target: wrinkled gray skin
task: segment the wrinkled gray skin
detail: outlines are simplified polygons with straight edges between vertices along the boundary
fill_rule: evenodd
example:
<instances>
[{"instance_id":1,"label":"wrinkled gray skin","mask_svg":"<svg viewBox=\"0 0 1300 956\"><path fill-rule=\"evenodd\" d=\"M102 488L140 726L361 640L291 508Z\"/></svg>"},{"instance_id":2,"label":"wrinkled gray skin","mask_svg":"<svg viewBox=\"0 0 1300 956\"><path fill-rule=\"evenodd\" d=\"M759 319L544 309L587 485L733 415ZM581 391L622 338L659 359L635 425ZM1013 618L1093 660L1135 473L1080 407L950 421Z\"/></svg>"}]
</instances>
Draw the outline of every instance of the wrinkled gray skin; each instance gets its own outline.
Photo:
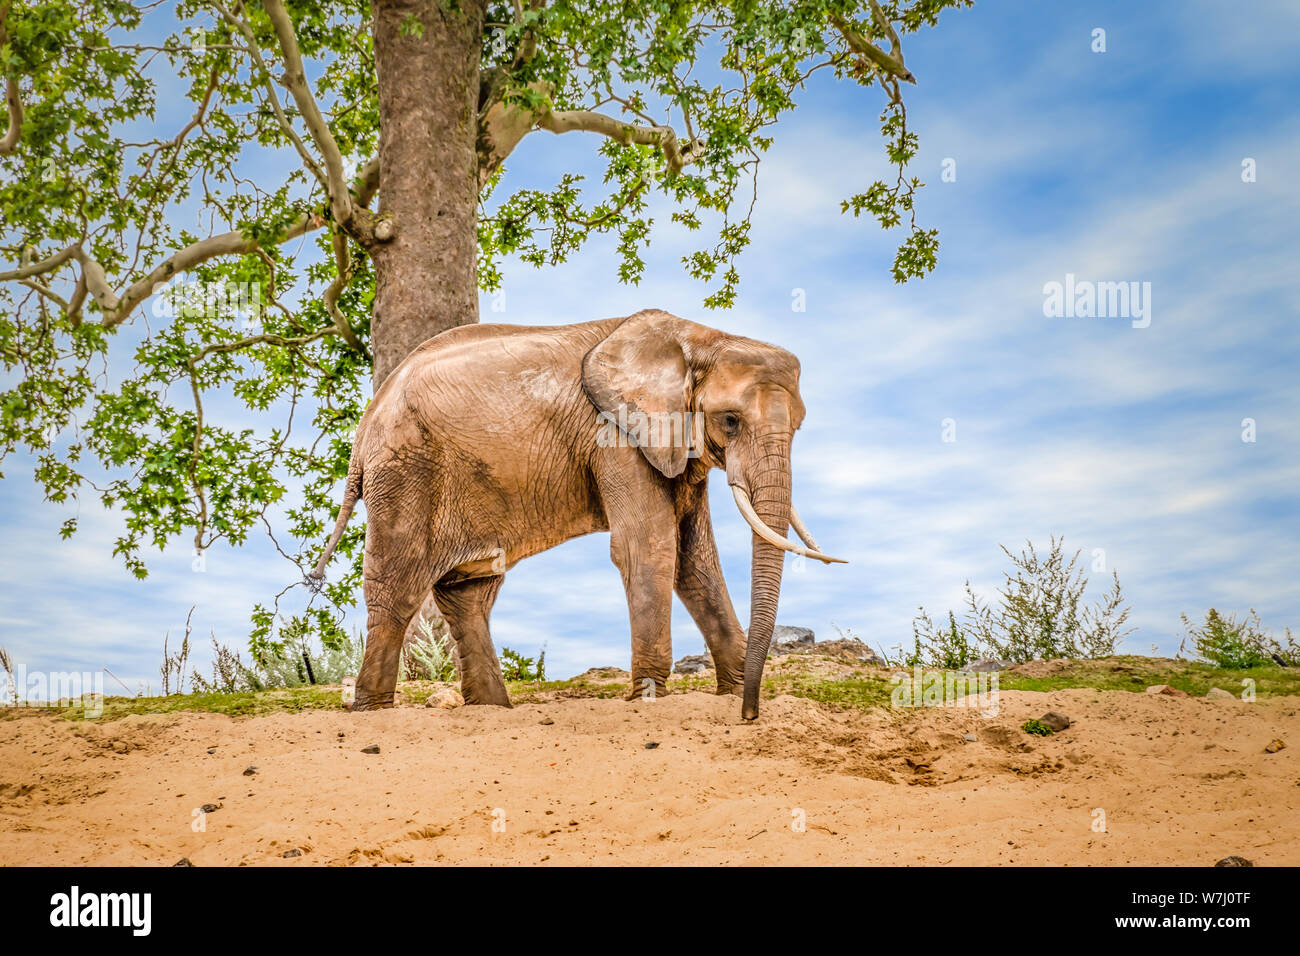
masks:
<instances>
[{"instance_id":1,"label":"wrinkled gray skin","mask_svg":"<svg viewBox=\"0 0 1300 956\"><path fill-rule=\"evenodd\" d=\"M392 706L404 631L430 589L458 644L466 703L510 705L489 632L489 615L506 571L519 561L582 534L611 531L611 556L624 581L631 621L633 696L665 693L672 662L670 615L674 588L695 620L716 663L718 694L743 694L742 716L756 718L762 671L775 621L784 553L755 534L753 539L751 621L749 649L723 580L709 516L707 470L725 468L729 484L746 491L758 515L775 533L786 536L791 506L790 443L804 416L797 358L780 348L726 334L655 310L628 317L557 327L471 325L444 332L418 347L385 381L359 424L339 523L314 575L320 578L357 499L364 498L369 513L363 570L369 630L354 710ZM682 437L666 428L634 447L600 412L634 430L636 412L676 413L691 424Z\"/></svg>"}]
</instances>

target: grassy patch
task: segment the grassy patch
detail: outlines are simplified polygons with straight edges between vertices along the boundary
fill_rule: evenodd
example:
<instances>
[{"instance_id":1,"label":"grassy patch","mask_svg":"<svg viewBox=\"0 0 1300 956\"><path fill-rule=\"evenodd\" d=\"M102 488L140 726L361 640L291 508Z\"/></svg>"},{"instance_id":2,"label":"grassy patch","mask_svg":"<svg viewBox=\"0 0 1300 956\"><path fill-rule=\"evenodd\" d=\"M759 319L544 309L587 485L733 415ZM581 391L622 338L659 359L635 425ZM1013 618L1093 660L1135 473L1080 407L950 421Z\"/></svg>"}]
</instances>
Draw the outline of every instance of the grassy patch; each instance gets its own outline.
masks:
<instances>
[{"instance_id":1,"label":"grassy patch","mask_svg":"<svg viewBox=\"0 0 1300 956\"><path fill-rule=\"evenodd\" d=\"M1038 677L1015 671L1003 672L998 683L1001 690L1048 691L1077 688L1142 692L1150 685L1166 684L1195 696L1203 696L1214 686L1239 696L1244 688L1242 680L1253 680L1257 697L1300 695L1300 668L1284 668L1273 664L1245 669L1222 669L1206 663L1158 658L1124 656L1092 661L1073 661L1061 672Z\"/></svg>"},{"instance_id":2,"label":"grassy patch","mask_svg":"<svg viewBox=\"0 0 1300 956\"><path fill-rule=\"evenodd\" d=\"M1084 661L1038 662L999 674L999 689L1047 692L1065 689L1087 689L1143 693L1150 684L1167 684L1199 698L1214 686L1239 696L1245 679L1253 680L1257 697L1300 696L1300 668L1284 668L1273 664L1246 669L1221 669L1205 663L1156 658L1126 656ZM764 681L763 696L793 695L831 705L870 709L888 707L894 686L889 677L898 670L801 654L771 663ZM161 714L181 712L217 713L238 717L317 710L343 710L340 686L319 685L255 692L193 694L151 698L106 697L100 719L111 720L134 714ZM569 698L622 699L631 690L628 681L578 678L568 680L508 683L508 690L514 703L536 703ZM430 681L409 681L398 684L398 706L421 706L438 685ZM0 708L0 720L34 712L56 714L70 720L88 719L82 704L45 708ZM703 675L672 676L669 683L671 692L715 690L712 673Z\"/></svg>"},{"instance_id":3,"label":"grassy patch","mask_svg":"<svg viewBox=\"0 0 1300 956\"><path fill-rule=\"evenodd\" d=\"M340 687L315 685L288 689L247 692L174 695L166 697L105 697L100 720L112 720L131 715L162 714L182 712L218 713L233 716L256 716L324 709L343 709ZM5 708L0 714L12 716L36 712L54 713L71 720L96 719L88 717L81 701L70 705L35 708Z\"/></svg>"}]
</instances>

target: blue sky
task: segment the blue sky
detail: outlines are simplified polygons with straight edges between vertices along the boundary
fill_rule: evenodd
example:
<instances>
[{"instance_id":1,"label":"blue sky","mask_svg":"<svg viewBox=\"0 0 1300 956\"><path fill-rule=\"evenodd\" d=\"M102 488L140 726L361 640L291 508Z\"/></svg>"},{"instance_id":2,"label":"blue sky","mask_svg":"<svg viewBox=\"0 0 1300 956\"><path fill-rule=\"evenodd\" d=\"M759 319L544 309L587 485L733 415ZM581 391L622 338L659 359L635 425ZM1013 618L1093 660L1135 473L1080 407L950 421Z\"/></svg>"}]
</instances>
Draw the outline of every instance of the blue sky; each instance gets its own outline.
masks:
<instances>
[{"instance_id":1,"label":"blue sky","mask_svg":"<svg viewBox=\"0 0 1300 956\"><path fill-rule=\"evenodd\" d=\"M735 309L708 313L700 304L707 290L684 274L679 258L691 245L661 213L640 286L618 285L611 243L596 241L563 267L539 271L513 263L505 269L505 313L483 298L483 320L530 324L585 321L653 307L784 346L800 356L808 418L794 445L796 503L826 551L850 559L849 566L788 566L779 619L833 637L832 621L880 647L907 640L918 604L936 615L959 605L964 580L991 595L1006 564L997 545L1045 544L1052 533L1118 571L1133 608L1128 651L1175 650L1181 612L1257 609L1267 626L1300 626L1300 375L1300 269L1300 122L1294 105L1300 89L1300 8L1293 3L1011 3L986 0L907 40L909 120L920 136L921 222L941 229L940 269L926 280L896 287L887 272L898 237L839 214L839 202L882 174L877 93L815 79L762 165L753 242L740 264L744 282ZM185 541L149 558L151 577L138 583L110 555L121 518L83 501L80 534L65 543L56 534L69 509L42 502L27 458L10 459L0 486L0 643L31 670L111 669L129 682L156 679L164 632L179 635L191 604L204 663L207 633L242 648L250 606L292 581L293 569L262 539L238 550L215 547L197 575ZM529 560L510 573L492 618L495 641L531 653L544 642L554 677L630 660L626 603L605 535L590 536ZM1125 318L1046 318L1043 286L1070 273L1082 280L1151 283L1151 325L1137 329ZM514 184L545 184L564 168L601 178L593 138L533 133L510 160ZM747 621L749 533L714 475L715 527L732 596ZM703 643L681 605L674 612L674 653L699 653ZM1093 29L1106 29L1106 53L1091 52ZM1256 441L1242 442L1242 420L1256 422ZM1256 182L1241 181L1245 158L1255 160ZM955 160L956 181L940 181L944 160ZM805 291L806 312L791 310L795 289ZM943 420L955 421L956 441L943 442Z\"/></svg>"}]
</instances>

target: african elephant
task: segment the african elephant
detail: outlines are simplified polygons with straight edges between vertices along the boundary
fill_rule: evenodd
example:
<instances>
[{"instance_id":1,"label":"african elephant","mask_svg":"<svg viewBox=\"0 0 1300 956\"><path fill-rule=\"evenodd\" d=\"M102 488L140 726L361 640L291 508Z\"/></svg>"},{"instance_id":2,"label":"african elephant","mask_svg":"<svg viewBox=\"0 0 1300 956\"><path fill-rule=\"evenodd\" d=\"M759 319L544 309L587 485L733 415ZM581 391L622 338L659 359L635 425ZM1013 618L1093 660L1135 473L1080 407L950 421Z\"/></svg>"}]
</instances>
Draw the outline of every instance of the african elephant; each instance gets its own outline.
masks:
<instances>
[{"instance_id":1,"label":"african elephant","mask_svg":"<svg viewBox=\"0 0 1300 956\"><path fill-rule=\"evenodd\" d=\"M785 550L827 562L791 505L790 443L806 412L798 392L799 362L788 351L651 310L627 317L554 327L475 325L454 328L423 343L385 380L359 423L337 525L312 576L319 583L357 500L365 498L368 520L363 568L369 627L354 709L392 706L404 631L430 590L456 639L466 703L510 705L487 623L505 573L514 563L580 535L607 530L630 607L633 696L664 691L672 664L670 613L674 588L700 628L715 662L718 694L743 692L742 717L756 719L762 673L775 621ZM710 524L706 474L713 467L725 469L737 506L753 529L751 616L748 644L728 596ZM791 522L807 548L785 538Z\"/></svg>"}]
</instances>

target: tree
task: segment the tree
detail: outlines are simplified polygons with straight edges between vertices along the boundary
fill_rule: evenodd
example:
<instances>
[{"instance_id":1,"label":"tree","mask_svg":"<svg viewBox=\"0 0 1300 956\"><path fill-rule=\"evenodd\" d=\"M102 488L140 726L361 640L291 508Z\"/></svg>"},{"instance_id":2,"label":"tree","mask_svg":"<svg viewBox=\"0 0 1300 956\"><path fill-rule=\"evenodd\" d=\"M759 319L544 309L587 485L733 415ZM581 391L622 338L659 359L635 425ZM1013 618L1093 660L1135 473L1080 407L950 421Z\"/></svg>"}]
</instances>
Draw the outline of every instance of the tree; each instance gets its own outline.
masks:
<instances>
[{"instance_id":1,"label":"tree","mask_svg":"<svg viewBox=\"0 0 1300 956\"><path fill-rule=\"evenodd\" d=\"M902 86L916 82L904 63L901 39L969 0L265 0L180 0L171 8L149 0L0 0L0 58L9 120L0 130L0 247L9 265L0 275L0 349L10 386L0 397L0 454L24 447L37 457L36 480L55 503L88 493L125 515L115 552L139 578L147 574L140 550L191 532L197 556L219 539L240 544L278 502L301 551L288 557L307 568L321 547L369 380L377 387L413 347L440 331L477 320L478 290L498 288L502 258L516 256L539 267L564 261L593 234L617 236L620 281L638 282L651 226L647 203L655 191L674 201L673 221L708 237L683 264L709 287L706 306L726 307L736 295L760 158L808 77L819 71L884 93L879 125L894 174L843 200L844 211L905 232L891 271L899 283L934 268L938 234L917 226L913 201L920 182L906 173L918 143L908 126ZM567 173L551 190L507 189L506 163L523 137L593 132L607 167L601 195L591 199L580 176ZM363 528L356 524L341 544L354 568L326 592L339 607L354 600ZM289 623L337 633L330 611ZM187 119L168 129L162 119L183 92ZM275 614L258 607L254 640L270 635ZM233 396L249 414L207 411Z\"/></svg>"}]
</instances>

